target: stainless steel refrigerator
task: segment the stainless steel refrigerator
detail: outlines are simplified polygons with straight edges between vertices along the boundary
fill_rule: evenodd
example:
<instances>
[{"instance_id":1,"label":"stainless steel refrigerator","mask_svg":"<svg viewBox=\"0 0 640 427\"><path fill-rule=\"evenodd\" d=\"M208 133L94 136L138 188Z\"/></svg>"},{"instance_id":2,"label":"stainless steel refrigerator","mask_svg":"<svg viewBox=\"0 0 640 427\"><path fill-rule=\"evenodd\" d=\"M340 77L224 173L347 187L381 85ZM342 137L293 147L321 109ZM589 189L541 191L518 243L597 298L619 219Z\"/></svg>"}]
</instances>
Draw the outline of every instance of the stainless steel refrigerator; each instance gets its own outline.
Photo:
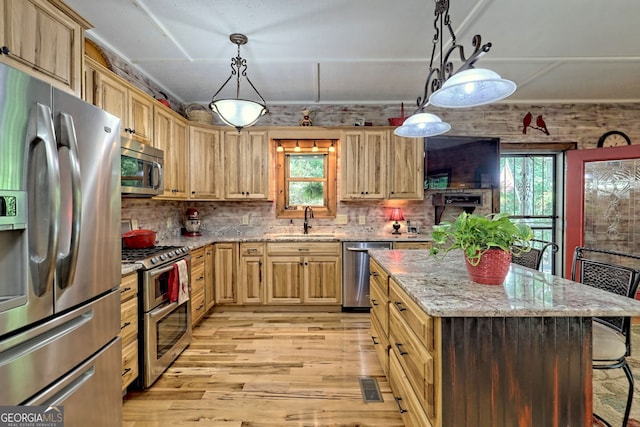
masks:
<instances>
[{"instance_id":1,"label":"stainless steel refrigerator","mask_svg":"<svg viewBox=\"0 0 640 427\"><path fill-rule=\"evenodd\" d=\"M65 427L84 426L113 426L121 424L121 342L118 336L120 321L120 300L118 288L120 281L120 119L11 67L0 64L0 382L0 406L28 405L62 407Z\"/></svg>"}]
</instances>

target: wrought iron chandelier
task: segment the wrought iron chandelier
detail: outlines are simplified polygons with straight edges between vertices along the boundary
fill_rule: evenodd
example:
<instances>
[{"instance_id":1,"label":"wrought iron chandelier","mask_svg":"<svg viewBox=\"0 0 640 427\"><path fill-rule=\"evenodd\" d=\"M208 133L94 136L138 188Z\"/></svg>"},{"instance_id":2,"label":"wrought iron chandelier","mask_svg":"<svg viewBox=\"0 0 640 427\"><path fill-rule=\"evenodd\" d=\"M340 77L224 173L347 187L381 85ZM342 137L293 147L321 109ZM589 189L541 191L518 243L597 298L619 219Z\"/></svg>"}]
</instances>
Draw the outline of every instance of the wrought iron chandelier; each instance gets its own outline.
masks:
<instances>
[{"instance_id":1,"label":"wrought iron chandelier","mask_svg":"<svg viewBox=\"0 0 640 427\"><path fill-rule=\"evenodd\" d=\"M259 118L266 114L268 110L266 106L266 102L248 77L246 72L247 68L246 60L240 56L240 46L246 44L249 39L243 34L235 33L230 35L231 42L237 45L237 56L231 59L231 74L228 78L213 96L212 101L209 106L212 111L218 114L222 121L229 125L234 127L240 132L243 128L251 126L257 122ZM262 102L258 102L245 99L240 99L240 76L245 78ZM230 98L216 99L216 97L235 75L236 81L236 98Z\"/></svg>"},{"instance_id":2,"label":"wrought iron chandelier","mask_svg":"<svg viewBox=\"0 0 640 427\"><path fill-rule=\"evenodd\" d=\"M516 89L516 84L509 80L503 79L496 73L490 70L474 67L475 63L490 50L492 43L482 44L480 35L474 35L472 42L475 49L469 58L465 56L463 46L457 43L456 37L452 27L449 12L450 0L435 0L435 12L433 45L427 78L425 84L423 96L417 98L417 111L393 132L397 135L407 137L421 137L432 136L445 133L452 127L435 115L423 111L429 105L447 108L459 108L472 107L492 103L510 96ZM454 72L450 58L454 51L458 51L462 65ZM445 52L443 37L444 27L448 30L451 37L451 45ZM435 53L439 54L440 64L434 64Z\"/></svg>"}]
</instances>

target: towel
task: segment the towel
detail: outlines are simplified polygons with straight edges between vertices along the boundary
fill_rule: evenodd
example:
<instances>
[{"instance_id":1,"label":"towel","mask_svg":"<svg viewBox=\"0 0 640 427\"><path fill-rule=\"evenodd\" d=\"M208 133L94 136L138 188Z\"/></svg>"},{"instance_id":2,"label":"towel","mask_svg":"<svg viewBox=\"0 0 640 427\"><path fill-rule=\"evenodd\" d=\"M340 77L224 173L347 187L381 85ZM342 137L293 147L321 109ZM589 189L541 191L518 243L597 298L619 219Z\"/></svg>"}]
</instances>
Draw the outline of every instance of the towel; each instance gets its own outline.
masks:
<instances>
[{"instance_id":1,"label":"towel","mask_svg":"<svg viewBox=\"0 0 640 427\"><path fill-rule=\"evenodd\" d=\"M181 304L189 299L189 282L187 261L181 260L174 264L173 269L169 274L168 293L170 302L178 301L179 304Z\"/></svg>"}]
</instances>

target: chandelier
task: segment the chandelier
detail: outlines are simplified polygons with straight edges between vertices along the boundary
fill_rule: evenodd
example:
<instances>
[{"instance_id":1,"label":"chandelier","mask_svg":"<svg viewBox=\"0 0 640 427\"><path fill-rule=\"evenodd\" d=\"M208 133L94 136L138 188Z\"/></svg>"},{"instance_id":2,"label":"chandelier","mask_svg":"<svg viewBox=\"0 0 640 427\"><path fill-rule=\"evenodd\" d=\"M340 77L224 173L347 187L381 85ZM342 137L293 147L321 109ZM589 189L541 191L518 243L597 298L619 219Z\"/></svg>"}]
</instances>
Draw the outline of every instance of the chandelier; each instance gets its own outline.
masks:
<instances>
[{"instance_id":1,"label":"chandelier","mask_svg":"<svg viewBox=\"0 0 640 427\"><path fill-rule=\"evenodd\" d=\"M475 63L491 49L491 43L482 44L480 35L474 35L472 43L475 49L469 58L465 57L463 46L458 44L451 23L449 12L450 0L435 0L435 12L433 45L427 78L425 84L423 96L417 98L417 111L393 132L397 135L407 137L421 137L432 136L445 133L452 127L435 115L423 112L425 108L430 105L446 108L459 108L472 107L492 103L510 96L516 89L516 84L509 80L503 79L496 73L490 70L474 67ZM450 58L454 51L458 51L462 65L454 72ZM443 37L443 28L448 30L451 37L451 45L445 52ZM434 65L434 59L438 52L440 63Z\"/></svg>"},{"instance_id":2,"label":"chandelier","mask_svg":"<svg viewBox=\"0 0 640 427\"><path fill-rule=\"evenodd\" d=\"M247 66L246 60L240 56L240 46L246 44L249 39L243 34L235 33L230 35L231 42L237 45L237 56L231 59L231 74L228 78L213 96L209 108L219 116L224 123L234 127L240 132L243 128L251 126L257 122L259 118L268 112L265 101L246 74ZM240 99L240 77L243 76L262 102L258 102L244 99ZM235 75L236 81L236 98L230 98L216 99L216 97Z\"/></svg>"}]
</instances>

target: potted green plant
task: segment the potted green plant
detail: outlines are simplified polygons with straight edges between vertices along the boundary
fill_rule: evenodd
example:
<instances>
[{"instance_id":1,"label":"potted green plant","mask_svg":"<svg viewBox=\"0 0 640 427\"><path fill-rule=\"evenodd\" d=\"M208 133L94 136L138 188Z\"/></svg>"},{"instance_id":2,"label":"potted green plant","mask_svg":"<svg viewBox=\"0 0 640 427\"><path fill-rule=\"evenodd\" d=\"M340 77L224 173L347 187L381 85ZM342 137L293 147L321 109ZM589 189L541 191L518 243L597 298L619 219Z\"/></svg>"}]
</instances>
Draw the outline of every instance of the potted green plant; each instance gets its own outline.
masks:
<instances>
[{"instance_id":1,"label":"potted green plant","mask_svg":"<svg viewBox=\"0 0 640 427\"><path fill-rule=\"evenodd\" d=\"M508 214L503 213L484 215L462 212L454 222L444 222L433 226L431 254L444 256L449 252L455 249L463 250L467 268L473 281L485 284L502 284L508 271L512 255L531 250L529 241L534 237L531 228L524 224L517 224L511 221Z\"/></svg>"}]
</instances>

